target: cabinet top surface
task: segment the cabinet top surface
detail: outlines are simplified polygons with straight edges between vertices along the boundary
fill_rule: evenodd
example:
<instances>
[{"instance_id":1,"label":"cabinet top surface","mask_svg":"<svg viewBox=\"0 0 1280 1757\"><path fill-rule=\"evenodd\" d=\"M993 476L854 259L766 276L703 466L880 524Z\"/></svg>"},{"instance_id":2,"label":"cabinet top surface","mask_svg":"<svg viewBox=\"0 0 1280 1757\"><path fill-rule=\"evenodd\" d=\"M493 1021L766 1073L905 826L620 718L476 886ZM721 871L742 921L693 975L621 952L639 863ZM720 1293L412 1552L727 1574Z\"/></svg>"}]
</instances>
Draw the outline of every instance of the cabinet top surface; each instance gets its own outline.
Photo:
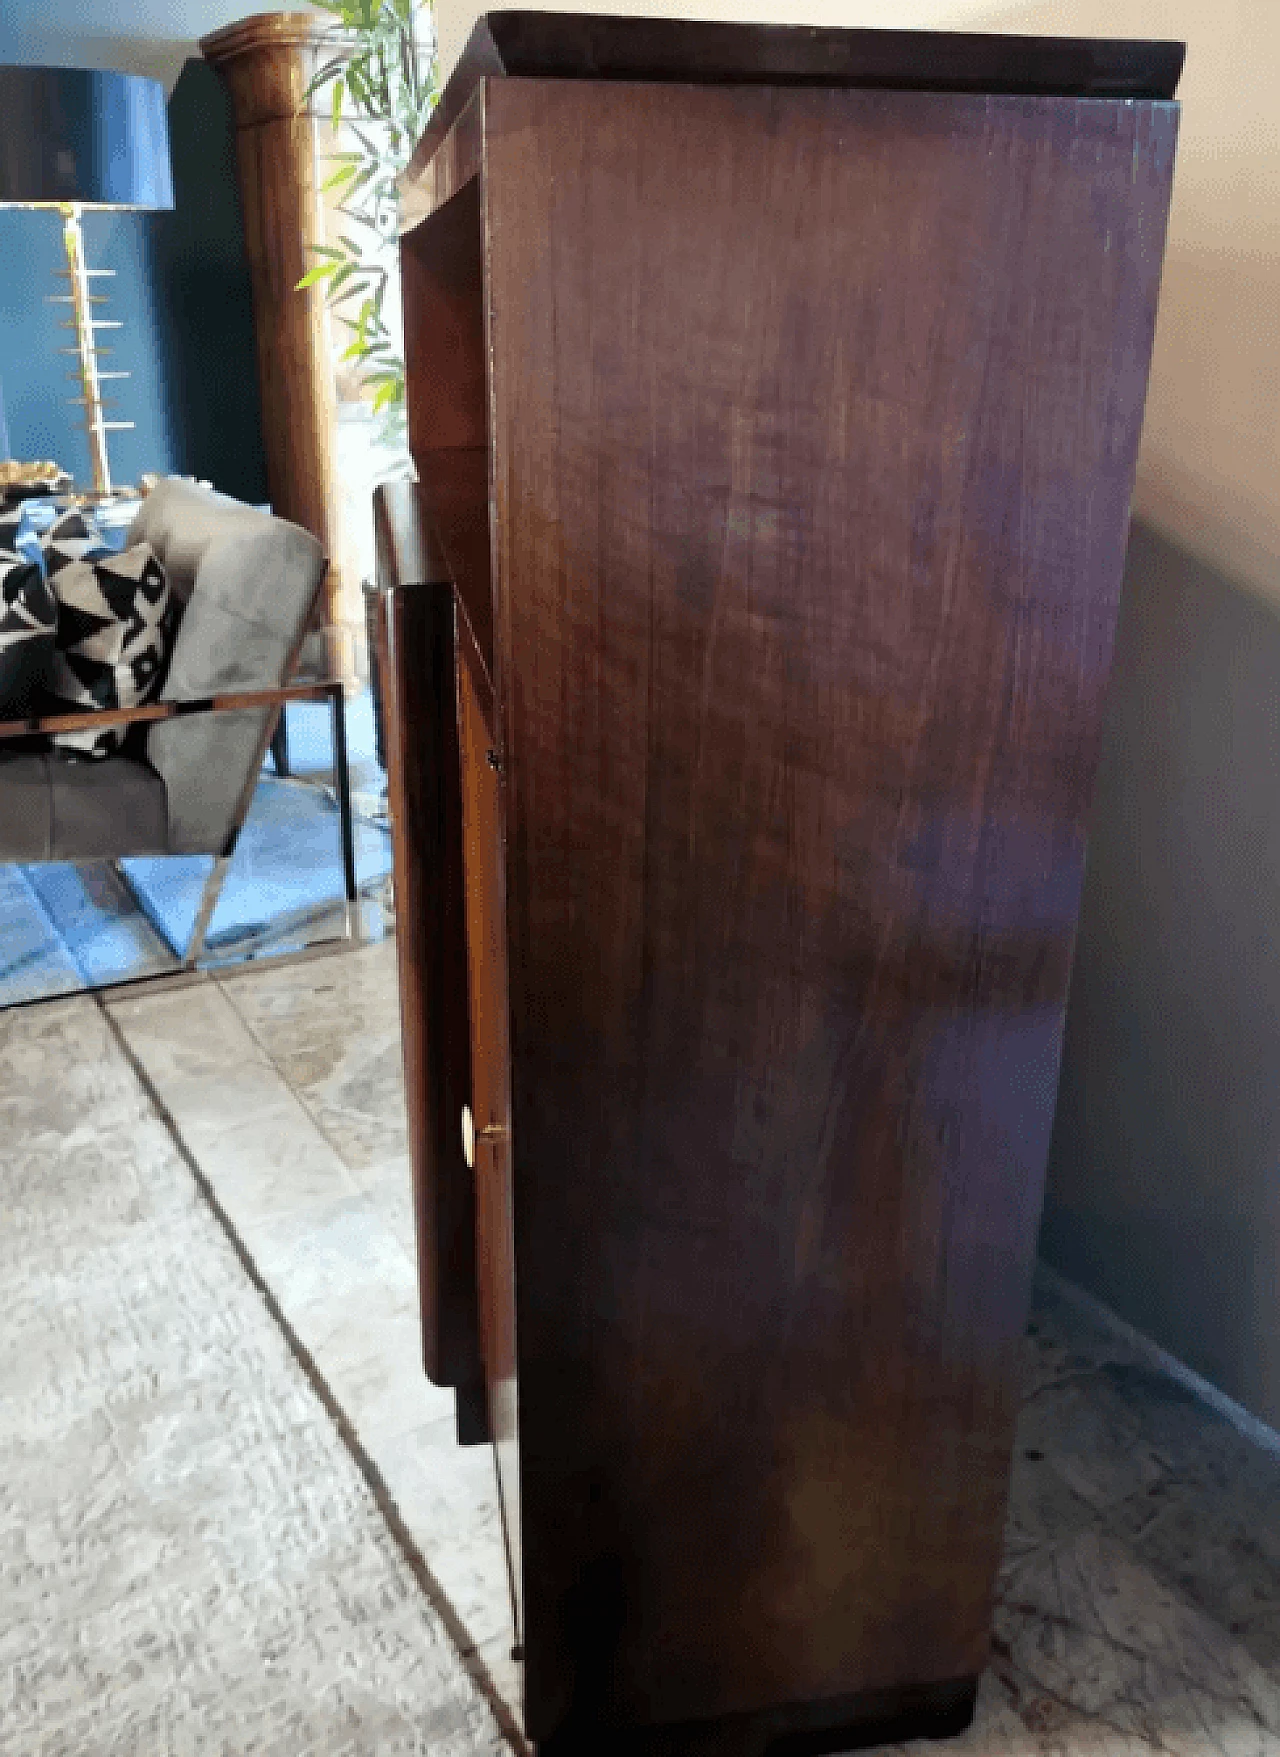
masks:
<instances>
[{"instance_id":1,"label":"cabinet top surface","mask_svg":"<svg viewBox=\"0 0 1280 1757\"><path fill-rule=\"evenodd\" d=\"M647 81L680 83L801 85L1080 98L1170 99L1174 96L1186 49L1178 42L792 26L556 12L506 11L481 15L447 84L410 167L408 177L427 163L480 81L494 77Z\"/></svg>"}]
</instances>

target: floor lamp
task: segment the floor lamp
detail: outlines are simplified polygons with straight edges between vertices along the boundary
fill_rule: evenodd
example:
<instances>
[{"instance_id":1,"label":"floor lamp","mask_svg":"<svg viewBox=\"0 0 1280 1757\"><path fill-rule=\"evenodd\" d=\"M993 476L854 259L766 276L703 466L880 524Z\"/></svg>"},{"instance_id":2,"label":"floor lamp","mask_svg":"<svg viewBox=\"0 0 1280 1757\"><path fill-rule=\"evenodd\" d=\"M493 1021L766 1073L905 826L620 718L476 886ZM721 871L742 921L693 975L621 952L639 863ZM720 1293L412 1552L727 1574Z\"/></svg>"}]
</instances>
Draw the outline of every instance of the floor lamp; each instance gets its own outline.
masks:
<instances>
[{"instance_id":1,"label":"floor lamp","mask_svg":"<svg viewBox=\"0 0 1280 1757\"><path fill-rule=\"evenodd\" d=\"M0 66L0 206L52 209L62 217L68 291L51 297L72 307L66 327L75 331L75 346L60 350L75 357L80 394L71 401L82 407L89 444L95 497L109 497L112 491L107 441L109 431L133 427L133 422L106 419L103 381L126 378L127 371L101 369L97 333L123 326L93 314L106 300L90 284L115 272L85 266L81 214L92 209L167 209L174 206L164 89L156 80L117 72L26 66Z\"/></svg>"}]
</instances>

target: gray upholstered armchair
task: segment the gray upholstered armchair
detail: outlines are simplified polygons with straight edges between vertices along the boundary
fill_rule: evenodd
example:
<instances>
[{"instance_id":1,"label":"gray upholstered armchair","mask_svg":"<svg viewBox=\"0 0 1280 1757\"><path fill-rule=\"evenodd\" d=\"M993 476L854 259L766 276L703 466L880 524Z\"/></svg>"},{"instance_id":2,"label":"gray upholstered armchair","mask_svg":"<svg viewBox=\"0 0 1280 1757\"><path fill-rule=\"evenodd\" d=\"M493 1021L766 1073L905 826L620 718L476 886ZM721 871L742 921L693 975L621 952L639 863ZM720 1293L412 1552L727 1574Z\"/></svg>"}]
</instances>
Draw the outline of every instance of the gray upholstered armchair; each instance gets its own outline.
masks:
<instances>
[{"instance_id":1,"label":"gray upholstered armchair","mask_svg":"<svg viewBox=\"0 0 1280 1757\"><path fill-rule=\"evenodd\" d=\"M196 962L277 720L287 700L327 699L331 706L348 918L355 900L355 872L341 684L285 684L297 658L327 565L318 541L299 527L177 478L163 480L143 503L126 537L126 546L146 540L164 565L173 589L185 606L161 700L144 707L0 724L0 862L80 861L171 854L215 856L188 947L175 950L188 966ZM97 724L134 728L122 752L96 762L20 746L34 734L78 730Z\"/></svg>"}]
</instances>

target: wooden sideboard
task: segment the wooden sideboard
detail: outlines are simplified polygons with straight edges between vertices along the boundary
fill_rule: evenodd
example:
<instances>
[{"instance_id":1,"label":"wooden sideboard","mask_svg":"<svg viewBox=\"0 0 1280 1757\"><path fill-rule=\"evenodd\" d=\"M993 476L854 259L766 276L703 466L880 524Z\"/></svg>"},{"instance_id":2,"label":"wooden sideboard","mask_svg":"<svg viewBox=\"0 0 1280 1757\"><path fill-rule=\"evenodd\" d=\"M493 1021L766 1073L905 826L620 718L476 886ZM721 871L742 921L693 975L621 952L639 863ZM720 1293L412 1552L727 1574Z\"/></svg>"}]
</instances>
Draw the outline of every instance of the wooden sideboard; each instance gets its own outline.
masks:
<instances>
[{"instance_id":1,"label":"wooden sideboard","mask_svg":"<svg viewBox=\"0 0 1280 1757\"><path fill-rule=\"evenodd\" d=\"M436 829L396 856L443 866L397 877L408 962L449 959L450 980L406 972L409 1087L437 1118L415 1137L430 1363L445 1285L471 1300L486 1381L525 1664L525 1724L543 1757L608 1750L636 1757L787 1757L966 1725L988 1649L1025 1325L1095 765L1153 331L1177 127L1179 47L502 14L481 21L406 179L402 247L411 445L421 483L410 504L432 547L421 659L398 665L389 710L406 779L426 763ZM474 1224L474 1261L442 1244L441 1200Z\"/></svg>"}]
</instances>

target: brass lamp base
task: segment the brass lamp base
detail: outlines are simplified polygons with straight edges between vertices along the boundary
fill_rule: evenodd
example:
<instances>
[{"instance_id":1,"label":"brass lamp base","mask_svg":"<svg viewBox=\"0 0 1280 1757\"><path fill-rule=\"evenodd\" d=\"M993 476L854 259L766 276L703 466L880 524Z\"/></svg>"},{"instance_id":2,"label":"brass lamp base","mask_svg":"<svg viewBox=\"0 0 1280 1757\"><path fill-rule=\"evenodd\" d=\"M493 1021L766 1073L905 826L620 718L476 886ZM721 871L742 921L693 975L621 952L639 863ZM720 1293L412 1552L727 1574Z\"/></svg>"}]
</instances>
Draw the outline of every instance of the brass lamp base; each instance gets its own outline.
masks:
<instances>
[{"instance_id":1,"label":"brass lamp base","mask_svg":"<svg viewBox=\"0 0 1280 1757\"><path fill-rule=\"evenodd\" d=\"M70 400L83 408L92 466L93 500L114 498L106 437L110 431L132 429L134 422L107 420L101 386L104 381L128 378L128 371L101 369L98 358L110 350L97 347L96 331L123 328L122 322L95 318L90 307L105 302L105 296L90 293L89 279L112 277L115 270L89 269L85 265L80 205L67 203L57 208L63 220L63 237L68 267L59 273L69 278L70 290L67 295L50 295L54 301L72 304L72 321L62 327L75 329L77 346L60 351L77 356L77 370L71 375L80 379L81 395Z\"/></svg>"}]
</instances>

